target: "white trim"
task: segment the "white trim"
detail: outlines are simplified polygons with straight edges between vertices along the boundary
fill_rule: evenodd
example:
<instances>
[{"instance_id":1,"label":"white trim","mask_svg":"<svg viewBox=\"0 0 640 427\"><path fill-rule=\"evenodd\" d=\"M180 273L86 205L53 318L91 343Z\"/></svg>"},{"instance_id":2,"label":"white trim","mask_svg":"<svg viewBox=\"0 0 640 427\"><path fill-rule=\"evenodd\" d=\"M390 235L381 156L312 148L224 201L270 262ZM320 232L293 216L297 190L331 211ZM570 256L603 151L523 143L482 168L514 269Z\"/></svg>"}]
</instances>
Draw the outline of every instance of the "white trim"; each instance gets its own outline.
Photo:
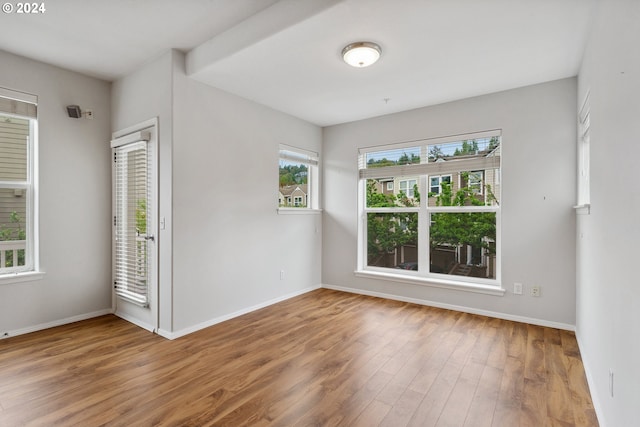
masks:
<instances>
[{"instance_id":1,"label":"white trim","mask_svg":"<svg viewBox=\"0 0 640 427\"><path fill-rule=\"evenodd\" d=\"M300 208L288 208L284 207L282 208L277 208L277 213L280 215L285 215L306 214L320 214L322 213L322 209Z\"/></svg>"},{"instance_id":2,"label":"white trim","mask_svg":"<svg viewBox=\"0 0 640 427\"><path fill-rule=\"evenodd\" d=\"M220 316L198 324L173 332L160 329L157 330L157 334L165 338L172 340L198 331L217 324L266 307L321 288L323 285L316 285L275 298L225 315Z\"/></svg>"},{"instance_id":3,"label":"white trim","mask_svg":"<svg viewBox=\"0 0 640 427\"><path fill-rule=\"evenodd\" d=\"M387 272L367 270L358 270L353 273L358 277L379 279L416 285L449 289L468 292L479 293L498 296L503 296L506 290L501 287L500 284L492 280L492 284L485 284L442 279L433 279L435 278L410 274L410 271L404 271L400 274L396 274Z\"/></svg>"},{"instance_id":4,"label":"white trim","mask_svg":"<svg viewBox=\"0 0 640 427\"><path fill-rule=\"evenodd\" d=\"M603 407L600 402L601 401L595 398L600 396L592 391L597 389L595 380L591 372L589 361L585 351L582 350L585 348L581 343L582 339L581 341L579 330L576 326L575 334L578 345L579 350L587 381L592 401L598 422L601 427L606 427L604 414Z\"/></svg>"},{"instance_id":5,"label":"white trim","mask_svg":"<svg viewBox=\"0 0 640 427\"><path fill-rule=\"evenodd\" d=\"M116 138L111 141L111 148L115 148L126 145L131 144L142 141L147 142L150 140L150 131L139 131L127 135Z\"/></svg>"},{"instance_id":6,"label":"white trim","mask_svg":"<svg viewBox=\"0 0 640 427\"><path fill-rule=\"evenodd\" d=\"M575 331L575 325L516 315L509 314L474 308L443 303L427 300L419 299L384 293L352 288L323 284L322 287L328 289L345 292L358 294L399 301L445 309L472 314L480 315L500 319L541 326L571 331Z\"/></svg>"},{"instance_id":7,"label":"white trim","mask_svg":"<svg viewBox=\"0 0 640 427\"><path fill-rule=\"evenodd\" d=\"M53 321L11 331L0 331L0 339L3 339L11 337L47 329L85 320L113 313L112 309L104 309L102 310L96 311L66 318Z\"/></svg>"},{"instance_id":8,"label":"white trim","mask_svg":"<svg viewBox=\"0 0 640 427\"><path fill-rule=\"evenodd\" d=\"M312 161L316 161L316 165L319 155L317 152L285 144L279 144L279 151L285 151L296 154L297 153L302 154L302 156L294 156L284 155L284 158L282 152L280 155L281 158L297 161L307 162Z\"/></svg>"},{"instance_id":9,"label":"white trim","mask_svg":"<svg viewBox=\"0 0 640 427\"><path fill-rule=\"evenodd\" d=\"M24 102L32 104L38 104L38 96L24 92L17 91L1 87L0 88L0 97L7 98Z\"/></svg>"},{"instance_id":10,"label":"white trim","mask_svg":"<svg viewBox=\"0 0 640 427\"><path fill-rule=\"evenodd\" d=\"M141 320L127 314L128 313L118 312L117 311L113 313L113 314L118 317L135 325L141 328L151 332L155 332L155 327L152 325L148 323L141 321Z\"/></svg>"},{"instance_id":11,"label":"white trim","mask_svg":"<svg viewBox=\"0 0 640 427\"><path fill-rule=\"evenodd\" d=\"M28 271L26 272L8 273L4 274L0 274L0 285L10 284L24 282L28 282L32 281L41 280L45 276L45 272L37 271Z\"/></svg>"},{"instance_id":12,"label":"white trim","mask_svg":"<svg viewBox=\"0 0 640 427\"><path fill-rule=\"evenodd\" d=\"M121 130L112 133L112 139L114 140L126 135L146 129L152 127L158 127L158 117L153 118L149 119Z\"/></svg>"},{"instance_id":13,"label":"white trim","mask_svg":"<svg viewBox=\"0 0 640 427\"><path fill-rule=\"evenodd\" d=\"M577 215L590 215L590 204L581 204L583 205L579 205L573 206L573 207Z\"/></svg>"}]
</instances>

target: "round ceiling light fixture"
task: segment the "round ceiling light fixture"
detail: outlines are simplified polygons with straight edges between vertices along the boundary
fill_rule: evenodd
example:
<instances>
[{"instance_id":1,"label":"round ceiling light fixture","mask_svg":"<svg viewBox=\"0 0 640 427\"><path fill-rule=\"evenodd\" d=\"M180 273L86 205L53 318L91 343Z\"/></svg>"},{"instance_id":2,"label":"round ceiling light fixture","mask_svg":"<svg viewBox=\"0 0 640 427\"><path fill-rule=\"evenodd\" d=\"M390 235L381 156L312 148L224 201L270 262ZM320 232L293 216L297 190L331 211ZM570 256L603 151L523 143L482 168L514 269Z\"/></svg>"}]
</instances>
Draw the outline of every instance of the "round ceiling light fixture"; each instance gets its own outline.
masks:
<instances>
[{"instance_id":1,"label":"round ceiling light fixture","mask_svg":"<svg viewBox=\"0 0 640 427\"><path fill-rule=\"evenodd\" d=\"M342 55L345 62L350 65L357 68L361 68L369 66L375 63L381 56L381 47L375 43L369 42L356 42L348 45L342 50Z\"/></svg>"}]
</instances>

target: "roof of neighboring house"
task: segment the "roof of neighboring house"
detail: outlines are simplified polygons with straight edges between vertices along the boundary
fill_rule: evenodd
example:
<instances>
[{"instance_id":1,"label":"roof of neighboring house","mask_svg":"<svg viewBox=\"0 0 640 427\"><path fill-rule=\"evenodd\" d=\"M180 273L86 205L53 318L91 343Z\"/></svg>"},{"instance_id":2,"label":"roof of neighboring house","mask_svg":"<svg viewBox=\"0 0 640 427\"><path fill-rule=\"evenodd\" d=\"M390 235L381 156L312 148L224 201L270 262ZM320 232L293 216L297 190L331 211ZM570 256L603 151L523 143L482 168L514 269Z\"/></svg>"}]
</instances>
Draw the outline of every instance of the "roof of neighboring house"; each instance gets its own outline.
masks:
<instances>
[{"instance_id":1,"label":"roof of neighboring house","mask_svg":"<svg viewBox=\"0 0 640 427\"><path fill-rule=\"evenodd\" d=\"M288 196L292 194L296 189L298 189L305 194L307 194L307 184L298 184L294 185L282 186L279 189L280 193L284 196Z\"/></svg>"}]
</instances>

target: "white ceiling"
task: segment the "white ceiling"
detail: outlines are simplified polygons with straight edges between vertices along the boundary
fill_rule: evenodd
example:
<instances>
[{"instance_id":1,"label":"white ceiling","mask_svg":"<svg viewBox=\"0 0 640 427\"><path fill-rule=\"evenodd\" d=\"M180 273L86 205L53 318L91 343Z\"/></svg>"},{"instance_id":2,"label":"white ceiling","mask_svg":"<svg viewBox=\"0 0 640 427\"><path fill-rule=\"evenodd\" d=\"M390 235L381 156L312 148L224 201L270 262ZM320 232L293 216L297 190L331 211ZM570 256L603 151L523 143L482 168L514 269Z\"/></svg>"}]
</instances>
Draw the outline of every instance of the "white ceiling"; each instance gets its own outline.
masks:
<instances>
[{"instance_id":1,"label":"white ceiling","mask_svg":"<svg viewBox=\"0 0 640 427\"><path fill-rule=\"evenodd\" d=\"M45 2L46 13L37 15L1 14L0 19L0 49L108 80L116 80L171 48L187 52L187 72L194 79L323 126L396 112L577 75L588 32L589 20L596 0L114 0L57 0ZM374 41L382 47L383 54L379 62L366 69L353 69L341 61L340 52L344 46L355 41Z\"/></svg>"}]
</instances>

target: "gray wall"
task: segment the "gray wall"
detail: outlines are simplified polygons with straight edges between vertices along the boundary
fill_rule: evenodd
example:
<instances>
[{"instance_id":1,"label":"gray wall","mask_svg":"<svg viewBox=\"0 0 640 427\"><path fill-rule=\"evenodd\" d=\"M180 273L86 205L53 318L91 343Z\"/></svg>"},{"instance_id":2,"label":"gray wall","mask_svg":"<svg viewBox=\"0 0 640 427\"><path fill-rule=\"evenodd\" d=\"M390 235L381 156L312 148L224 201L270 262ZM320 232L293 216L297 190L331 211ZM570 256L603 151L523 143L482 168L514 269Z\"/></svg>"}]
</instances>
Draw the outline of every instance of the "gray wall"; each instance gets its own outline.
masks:
<instances>
[{"instance_id":1,"label":"gray wall","mask_svg":"<svg viewBox=\"0 0 640 427\"><path fill-rule=\"evenodd\" d=\"M172 331L172 294L173 289L172 274L172 135L173 131L172 90L173 67L175 52L168 51L162 55L148 62L134 72L114 82L112 89L112 132L122 130L154 118L158 119L158 148L159 188L158 201L159 217L165 217L166 228L159 231L159 235L155 242L158 248L159 265L158 272L158 325L161 330ZM122 302L117 308L142 323L155 322L148 319L149 312L141 317L142 310Z\"/></svg>"},{"instance_id":2,"label":"gray wall","mask_svg":"<svg viewBox=\"0 0 640 427\"><path fill-rule=\"evenodd\" d=\"M577 234L577 334L601 427L610 427L638 425L640 394L640 340L638 336L640 325L640 303L636 255L640 232L636 208L640 207L640 192L638 188L638 163L640 148L637 125L640 114L640 56L638 45L640 38L640 2L633 0L599 2L594 18L593 28L579 77L579 101L590 91L591 122L591 215L578 215ZM614 392L612 397L609 391L609 369L614 373Z\"/></svg>"},{"instance_id":3,"label":"gray wall","mask_svg":"<svg viewBox=\"0 0 640 427\"><path fill-rule=\"evenodd\" d=\"M159 320L161 334L172 338L193 331L239 313L319 286L321 282L320 264L322 223L320 214L300 215L278 215L276 211L278 191L278 150L281 143L321 152L321 129L303 121L191 80L185 75L183 54L172 50L113 84L113 131L118 130L157 116L160 130L160 215L166 218L166 229L160 231ZM281 270L285 271L283 280L279 279Z\"/></svg>"},{"instance_id":4,"label":"gray wall","mask_svg":"<svg viewBox=\"0 0 640 427\"><path fill-rule=\"evenodd\" d=\"M0 332L22 332L104 312L111 309L110 166L110 84L105 82L0 51L0 86L13 90L30 93L38 96L39 125L40 239L40 265L45 274L41 280L9 284L0 284ZM65 107L70 103L94 110L94 120L68 118Z\"/></svg>"},{"instance_id":5,"label":"gray wall","mask_svg":"<svg viewBox=\"0 0 640 427\"><path fill-rule=\"evenodd\" d=\"M571 78L548 83L331 127L324 128L324 188L323 283L328 285L422 301L427 303L569 328L575 324L575 217L572 207L575 202L576 78ZM355 276L357 249L357 150L362 147L487 130L502 129L502 282L508 293L501 297L359 277ZM526 291L531 285L541 285L542 297L531 298ZM526 295L512 295L513 282L524 283Z\"/></svg>"},{"instance_id":6,"label":"gray wall","mask_svg":"<svg viewBox=\"0 0 640 427\"><path fill-rule=\"evenodd\" d=\"M173 204L174 250L174 331L190 330L237 312L317 287L321 284L320 256L321 252L322 220L319 214L277 215L279 144L286 144L322 153L322 129L301 120L191 80L184 73L182 66L177 61L174 78ZM285 271L283 280L279 279L281 270Z\"/></svg>"}]
</instances>

